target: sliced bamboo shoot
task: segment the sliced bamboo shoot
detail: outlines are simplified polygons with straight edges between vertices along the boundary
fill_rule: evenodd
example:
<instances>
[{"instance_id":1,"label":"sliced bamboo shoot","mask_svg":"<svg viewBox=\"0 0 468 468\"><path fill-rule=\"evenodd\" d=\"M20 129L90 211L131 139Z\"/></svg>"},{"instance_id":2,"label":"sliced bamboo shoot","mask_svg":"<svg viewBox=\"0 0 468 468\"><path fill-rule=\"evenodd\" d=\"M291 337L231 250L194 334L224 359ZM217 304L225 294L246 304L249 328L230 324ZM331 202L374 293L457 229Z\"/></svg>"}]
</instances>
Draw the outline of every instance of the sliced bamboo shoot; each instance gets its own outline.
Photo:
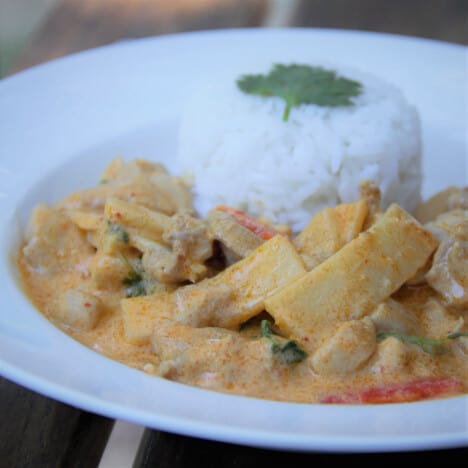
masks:
<instances>
[{"instance_id":1,"label":"sliced bamboo shoot","mask_svg":"<svg viewBox=\"0 0 468 468\"><path fill-rule=\"evenodd\" d=\"M437 240L412 217L397 205L393 204L368 231L362 233L323 263L265 300L266 309L275 319L276 323L284 333L302 343L308 351L313 351L345 321L362 318L372 312L375 307L390 296L424 264L437 246Z\"/></svg>"}]
</instances>

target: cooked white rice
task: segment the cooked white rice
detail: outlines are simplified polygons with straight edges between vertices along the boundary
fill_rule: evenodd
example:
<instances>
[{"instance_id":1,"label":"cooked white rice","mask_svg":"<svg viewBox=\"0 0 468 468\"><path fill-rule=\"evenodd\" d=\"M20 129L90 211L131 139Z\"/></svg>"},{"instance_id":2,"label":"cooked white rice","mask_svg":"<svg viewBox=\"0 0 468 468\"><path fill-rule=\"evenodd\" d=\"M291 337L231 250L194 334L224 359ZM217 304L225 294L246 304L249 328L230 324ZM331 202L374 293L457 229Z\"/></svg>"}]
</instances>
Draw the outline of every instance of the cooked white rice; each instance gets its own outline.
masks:
<instances>
[{"instance_id":1,"label":"cooked white rice","mask_svg":"<svg viewBox=\"0 0 468 468\"><path fill-rule=\"evenodd\" d=\"M203 89L199 89L187 105L181 121L177 167L193 184L196 208L203 217L214 206L222 204L245 210L255 216L264 215L275 223L290 224L295 231L302 229L317 211L341 202L352 202L358 198L359 183L364 180L373 180L380 186L384 208L393 201L411 211L420 200L421 176L421 148L418 112L407 102L399 89L375 77L353 70L340 70L339 75L362 82L363 93L354 100L355 106L331 108L314 105L304 105L292 109L287 123L282 120L285 103L279 98L265 98L245 94L236 87L237 75L208 83ZM241 70L239 75L253 72L250 70Z\"/></svg>"}]
</instances>

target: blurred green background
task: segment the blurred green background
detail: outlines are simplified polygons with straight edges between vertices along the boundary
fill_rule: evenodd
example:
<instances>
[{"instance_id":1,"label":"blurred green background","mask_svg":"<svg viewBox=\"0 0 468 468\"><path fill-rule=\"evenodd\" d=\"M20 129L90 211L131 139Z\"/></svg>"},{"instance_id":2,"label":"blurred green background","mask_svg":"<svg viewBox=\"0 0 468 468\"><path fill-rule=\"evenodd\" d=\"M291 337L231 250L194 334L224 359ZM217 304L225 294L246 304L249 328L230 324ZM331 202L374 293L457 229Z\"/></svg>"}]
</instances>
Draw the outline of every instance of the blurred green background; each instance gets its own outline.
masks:
<instances>
[{"instance_id":1,"label":"blurred green background","mask_svg":"<svg viewBox=\"0 0 468 468\"><path fill-rule=\"evenodd\" d=\"M49 10L58 0L0 0L0 76L4 76L8 70L22 51L31 35L37 30L46 16Z\"/></svg>"}]
</instances>

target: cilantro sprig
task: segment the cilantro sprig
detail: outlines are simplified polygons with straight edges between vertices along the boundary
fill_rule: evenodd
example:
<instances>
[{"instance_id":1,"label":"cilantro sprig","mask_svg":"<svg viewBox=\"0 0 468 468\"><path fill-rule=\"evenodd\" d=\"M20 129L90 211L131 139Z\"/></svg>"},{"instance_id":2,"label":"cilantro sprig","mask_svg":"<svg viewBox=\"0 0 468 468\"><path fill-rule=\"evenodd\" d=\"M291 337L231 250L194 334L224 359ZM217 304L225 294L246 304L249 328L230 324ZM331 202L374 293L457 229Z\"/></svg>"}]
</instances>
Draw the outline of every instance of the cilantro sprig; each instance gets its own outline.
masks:
<instances>
[{"instance_id":1,"label":"cilantro sprig","mask_svg":"<svg viewBox=\"0 0 468 468\"><path fill-rule=\"evenodd\" d=\"M349 106L353 104L352 98L358 96L362 90L362 86L359 82L338 76L335 71L313 66L296 64L287 65L276 64L267 75L260 74L244 75L237 80L238 86L244 93L269 97L274 96L282 98L286 105L283 115L283 121L287 121L292 108L305 104L314 104L328 107Z\"/></svg>"},{"instance_id":2,"label":"cilantro sprig","mask_svg":"<svg viewBox=\"0 0 468 468\"><path fill-rule=\"evenodd\" d=\"M447 337L439 339L434 339L426 338L415 335L411 335L395 332L382 332L377 335L377 339L379 342L390 337L394 337L403 342L415 345L417 346L425 352L433 356L445 352L447 344L452 340L462 337L467 337L468 333L464 333L458 332L447 335Z\"/></svg>"},{"instance_id":3,"label":"cilantro sprig","mask_svg":"<svg viewBox=\"0 0 468 468\"><path fill-rule=\"evenodd\" d=\"M120 242L124 244L128 244L129 240L129 235L120 225L112 223L111 221L107 220L107 227L109 234L110 234L116 237Z\"/></svg>"},{"instance_id":4,"label":"cilantro sprig","mask_svg":"<svg viewBox=\"0 0 468 468\"><path fill-rule=\"evenodd\" d=\"M307 353L301 349L295 341L291 340L282 345L276 340L272 330L270 322L267 320L262 320L260 325L261 329L261 336L267 339L271 342L271 350L274 356L278 358L282 364L291 364L301 362L307 357Z\"/></svg>"},{"instance_id":5,"label":"cilantro sprig","mask_svg":"<svg viewBox=\"0 0 468 468\"><path fill-rule=\"evenodd\" d=\"M122 283L126 286L126 297L135 297L145 295L147 294L147 288L142 268L138 266L137 267L133 266L125 256L121 253L118 253L123 263L127 266L128 270L127 276L123 279Z\"/></svg>"}]
</instances>

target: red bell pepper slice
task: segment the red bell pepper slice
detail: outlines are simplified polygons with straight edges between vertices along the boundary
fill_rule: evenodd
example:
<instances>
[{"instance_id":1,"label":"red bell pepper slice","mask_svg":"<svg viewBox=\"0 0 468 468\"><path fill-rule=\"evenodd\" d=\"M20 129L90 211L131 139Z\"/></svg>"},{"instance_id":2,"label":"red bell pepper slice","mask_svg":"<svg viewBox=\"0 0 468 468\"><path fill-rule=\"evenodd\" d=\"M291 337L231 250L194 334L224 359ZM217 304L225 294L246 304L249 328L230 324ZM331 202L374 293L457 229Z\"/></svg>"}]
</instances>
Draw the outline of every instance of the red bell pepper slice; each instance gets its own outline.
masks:
<instances>
[{"instance_id":1,"label":"red bell pepper slice","mask_svg":"<svg viewBox=\"0 0 468 468\"><path fill-rule=\"evenodd\" d=\"M458 378L452 377L442 377L440 378L426 378L406 383L400 383L377 387L373 387L356 391L345 392L341 394L329 395L322 399L320 403L355 404L374 404L410 402L454 395L463 392L464 387L462 382Z\"/></svg>"},{"instance_id":2,"label":"red bell pepper slice","mask_svg":"<svg viewBox=\"0 0 468 468\"><path fill-rule=\"evenodd\" d=\"M220 205L214 209L224 212L228 214L232 217L240 224L264 240L268 240L275 236L275 235L280 234L274 228L263 223L250 216L245 212L228 206Z\"/></svg>"}]
</instances>

